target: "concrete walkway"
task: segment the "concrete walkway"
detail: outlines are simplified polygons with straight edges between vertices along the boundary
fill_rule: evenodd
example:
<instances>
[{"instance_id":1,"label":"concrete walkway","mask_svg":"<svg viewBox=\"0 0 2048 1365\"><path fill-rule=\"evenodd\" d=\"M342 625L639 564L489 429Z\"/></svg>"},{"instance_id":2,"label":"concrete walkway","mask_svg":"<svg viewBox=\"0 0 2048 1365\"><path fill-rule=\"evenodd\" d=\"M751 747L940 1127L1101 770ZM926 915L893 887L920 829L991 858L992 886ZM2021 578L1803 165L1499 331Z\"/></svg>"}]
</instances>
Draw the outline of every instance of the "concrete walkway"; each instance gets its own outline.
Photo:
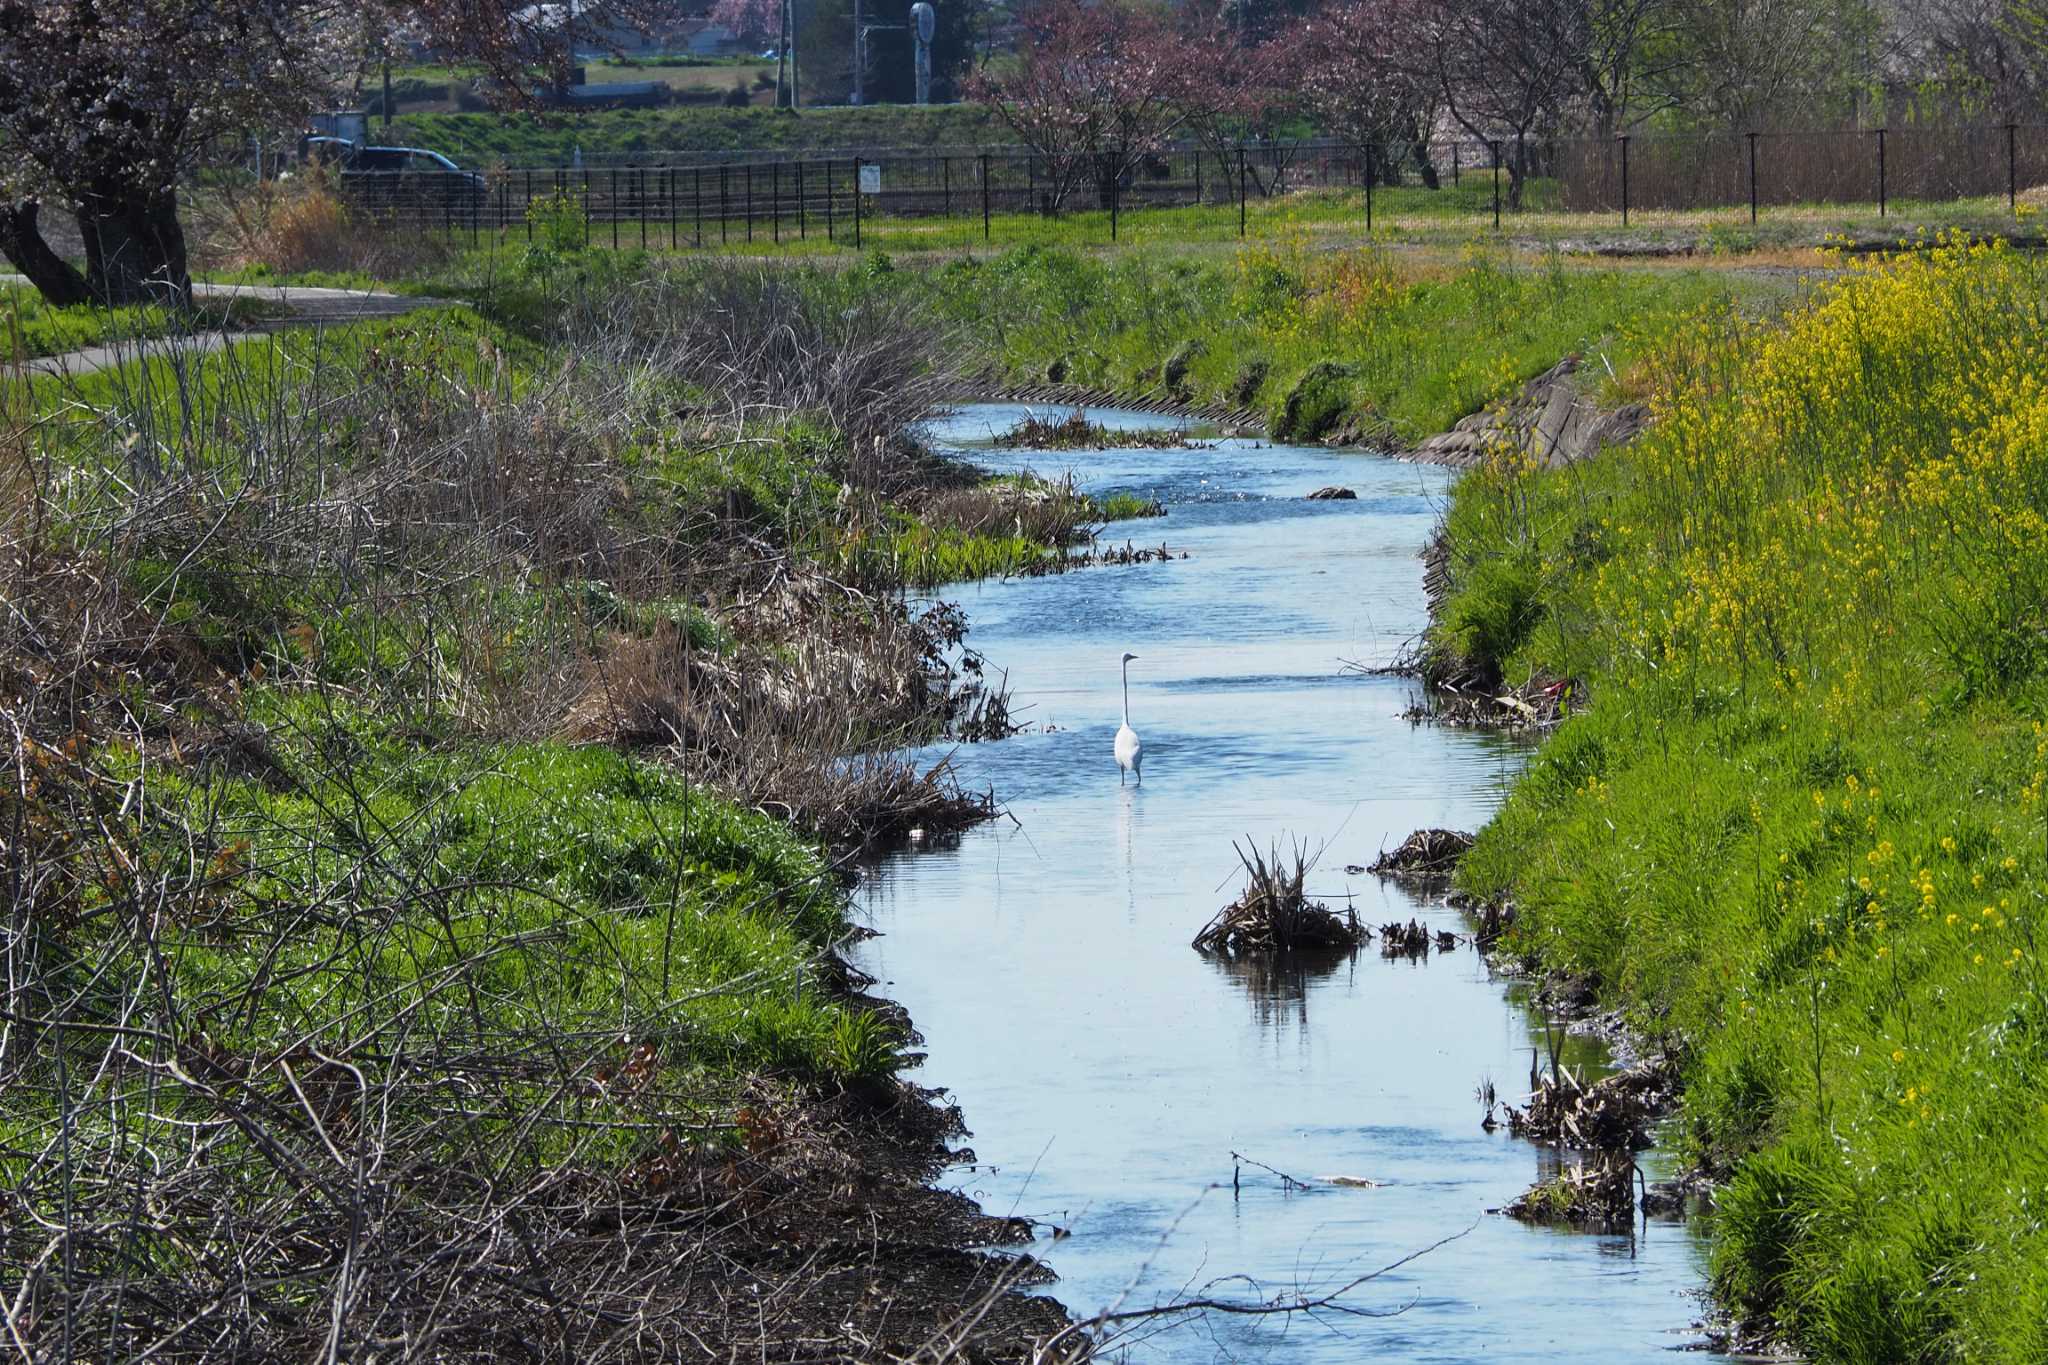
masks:
<instances>
[{"instance_id":1,"label":"concrete walkway","mask_svg":"<svg viewBox=\"0 0 2048 1365\"><path fill-rule=\"evenodd\" d=\"M173 342L186 354L203 354L289 328L334 326L398 316L418 310L450 306L450 299L331 287L194 283L194 297L210 300L248 300L286 310L278 316L245 324L243 330L202 332L170 338L123 339L70 352L27 360L19 368L25 372L64 376L78 376L126 363ZM25 276L0 272L0 286L29 286Z\"/></svg>"}]
</instances>

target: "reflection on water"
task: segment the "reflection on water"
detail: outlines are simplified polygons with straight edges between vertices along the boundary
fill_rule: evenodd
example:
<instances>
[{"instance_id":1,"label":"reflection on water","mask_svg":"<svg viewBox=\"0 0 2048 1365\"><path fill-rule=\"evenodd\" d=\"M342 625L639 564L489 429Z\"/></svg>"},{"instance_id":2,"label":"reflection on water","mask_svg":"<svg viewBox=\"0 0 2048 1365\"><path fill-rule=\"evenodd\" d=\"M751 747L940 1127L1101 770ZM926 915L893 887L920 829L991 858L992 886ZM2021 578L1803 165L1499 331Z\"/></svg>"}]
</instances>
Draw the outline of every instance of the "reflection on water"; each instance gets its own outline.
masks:
<instances>
[{"instance_id":1,"label":"reflection on water","mask_svg":"<svg viewBox=\"0 0 2048 1365\"><path fill-rule=\"evenodd\" d=\"M1301 1030L1308 1028L1308 1002L1311 984L1344 972L1354 985L1359 953L1355 950L1269 954L1205 953L1203 960L1243 992L1251 1009L1252 1018L1262 1030L1278 1033L1290 1027Z\"/></svg>"},{"instance_id":2,"label":"reflection on water","mask_svg":"<svg viewBox=\"0 0 2048 1365\"><path fill-rule=\"evenodd\" d=\"M1054 474L1072 465L1083 488L1160 498L1172 513L1130 533L1189 553L1189 559L960 589L977 648L1006 673L1034 730L954 756L966 783L993 786L1010 817L871 869L862 898L878 937L857 958L913 1016L930 1050L921 1079L956 1092L983 1163L959 1179L987 1207L1072 1231L1035 1249L1063 1278L1053 1291L1078 1312L1162 1302L1228 1275L1214 1293L1244 1300L1283 1289L1327 1290L1454 1234L1447 1246L1359 1287L1346 1301L1393 1317L1286 1322L1212 1318L1132 1345L1135 1360L1460 1360L1649 1359L1686 1340L1698 1265L1686 1230L1656 1226L1646 1238L1570 1236L1491 1217L1556 1158L1480 1125L1479 1082L1518 1101L1541 1030L1469 949L1411 964L1365 952L1276 962L1201 956L1189 941L1238 888L1233 839L1265 845L1300 836L1320 855L1309 889L1374 925L1413 918L1461 930L1457 915L1345 871L1424 826L1471 828L1484 821L1520 758L1510 742L1410 725L1406 684L1345 669L1389 661L1424 623L1416 552L1442 507L1443 472L1363 456L1228 440L1211 449L1038 455L977 449L981 462ZM1144 785L1120 785L1110 749L1122 706L1117 660L1132 651L1130 708L1146 750ZM1232 1153L1311 1181L1338 1174L1375 1183L1294 1190ZM1021 408L963 413L955 430L1007 429ZM1300 495L1331 482L1355 487L1358 501L1307 503ZM1575 1040L1565 1051L1575 1066L1596 1060Z\"/></svg>"}]
</instances>

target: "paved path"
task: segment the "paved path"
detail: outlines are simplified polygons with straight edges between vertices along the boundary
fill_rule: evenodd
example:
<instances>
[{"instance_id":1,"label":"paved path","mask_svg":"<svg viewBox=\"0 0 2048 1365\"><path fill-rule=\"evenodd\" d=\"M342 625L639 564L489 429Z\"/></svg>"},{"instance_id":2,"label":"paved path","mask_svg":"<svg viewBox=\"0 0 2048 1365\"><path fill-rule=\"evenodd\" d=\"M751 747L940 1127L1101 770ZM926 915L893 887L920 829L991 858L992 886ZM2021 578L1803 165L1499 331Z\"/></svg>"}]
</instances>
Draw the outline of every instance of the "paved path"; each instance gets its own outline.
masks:
<instances>
[{"instance_id":1,"label":"paved path","mask_svg":"<svg viewBox=\"0 0 2048 1365\"><path fill-rule=\"evenodd\" d=\"M193 289L197 298L217 300L243 299L286 309L280 316L252 322L235 332L210 331L174 338L180 350L189 354L210 352L287 328L342 325L450 305L449 299L330 287L195 283ZM166 342L161 338L142 341L126 339L23 362L21 368L32 373L77 376L125 363ZM0 273L0 286L28 286L28 281L21 275Z\"/></svg>"}]
</instances>

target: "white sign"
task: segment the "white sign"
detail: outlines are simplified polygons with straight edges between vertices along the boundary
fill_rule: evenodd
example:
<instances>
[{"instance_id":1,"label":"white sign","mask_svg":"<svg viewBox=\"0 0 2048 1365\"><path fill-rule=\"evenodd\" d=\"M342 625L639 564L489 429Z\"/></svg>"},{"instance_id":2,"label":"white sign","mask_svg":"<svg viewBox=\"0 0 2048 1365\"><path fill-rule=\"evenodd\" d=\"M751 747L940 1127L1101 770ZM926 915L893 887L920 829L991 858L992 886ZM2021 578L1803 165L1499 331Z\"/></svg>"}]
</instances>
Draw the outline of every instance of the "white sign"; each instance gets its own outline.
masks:
<instances>
[{"instance_id":1,"label":"white sign","mask_svg":"<svg viewBox=\"0 0 2048 1365\"><path fill-rule=\"evenodd\" d=\"M881 168L875 164L864 164L859 167L859 192L868 195L878 195L881 191Z\"/></svg>"}]
</instances>

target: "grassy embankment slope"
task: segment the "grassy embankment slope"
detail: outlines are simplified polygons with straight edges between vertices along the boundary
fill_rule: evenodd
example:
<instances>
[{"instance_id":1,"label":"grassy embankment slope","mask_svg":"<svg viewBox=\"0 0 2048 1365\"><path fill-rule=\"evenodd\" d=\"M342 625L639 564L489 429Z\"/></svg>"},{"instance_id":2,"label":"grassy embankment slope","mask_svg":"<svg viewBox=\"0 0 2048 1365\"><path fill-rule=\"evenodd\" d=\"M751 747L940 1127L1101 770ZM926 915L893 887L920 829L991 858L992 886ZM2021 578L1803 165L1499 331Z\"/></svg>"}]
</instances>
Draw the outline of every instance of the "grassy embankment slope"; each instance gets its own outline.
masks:
<instances>
[{"instance_id":1,"label":"grassy embankment slope","mask_svg":"<svg viewBox=\"0 0 2048 1365\"><path fill-rule=\"evenodd\" d=\"M1265 414L1275 437L1308 441L1339 433L1360 440L1410 442L1447 427L1573 351L1597 352L1611 388L1626 393L1640 380L1632 368L1688 313L1711 302L1776 303L1792 285L1703 271L1589 269L1556 255L1533 265L1476 244L1442 263L1411 260L1386 250L1319 251L1295 240L1252 245L1226 258L1135 252L1099 257L1061 250L1022 249L982 261L957 261L929 272L939 305L975 333L996 377L1009 383L1059 380L1132 395L1167 392L1202 401L1255 407Z\"/></svg>"},{"instance_id":2,"label":"grassy embankment slope","mask_svg":"<svg viewBox=\"0 0 2048 1365\"><path fill-rule=\"evenodd\" d=\"M847 149L882 147L976 146L1010 141L998 121L979 105L881 106L807 110L670 108L609 110L571 115L479 113L418 114L396 119L388 130L379 125L374 139L381 143L428 147L445 153L466 166L568 166L578 150L586 160L640 153L829 150L843 155Z\"/></svg>"},{"instance_id":3,"label":"grassy embankment slope","mask_svg":"<svg viewBox=\"0 0 2048 1365\"><path fill-rule=\"evenodd\" d=\"M1580 679L1592 705L1548 742L1462 869L1468 888L1519 905L1512 945L1550 969L1586 975L1651 1031L1674 1038L1687 1064L1686 1145L1729 1179L1714 1219L1713 1279L1728 1303L1820 1359L2026 1361L2048 1354L2048 1260L2039 1207L2048 1186L2048 985L2039 956L2047 863L2042 800L2048 753L2048 402L2043 396L2042 264L2005 250L1956 248L1853 272L1779 328L1713 315L1661 350L1657 426L1634 446L1564 471L1538 473L1507 460L1462 482L1449 515L1456 585L1439 642L1494 663L1511 683L1539 674Z\"/></svg>"},{"instance_id":4,"label":"grassy embankment slope","mask_svg":"<svg viewBox=\"0 0 2048 1365\"><path fill-rule=\"evenodd\" d=\"M1496 236L1490 189L1475 178L1434 191L1415 186L1376 190L1370 234L1362 195L1356 190L1304 190L1236 202L1158 208L1126 201L1116 221L1089 196L1077 196L1058 217L1016 211L1017 191L998 188L985 234L972 166L954 162L949 217L938 213L940 181L929 166L913 167L914 183L894 178L884 161L884 195L867 203L860 245L900 256L1040 246L1096 251L1206 248L1216 256L1235 252L1245 240L1296 239L1328 247L1355 248L1366 243L1454 251L1480 235L1538 253L1549 247L1651 258L1688 256L1728 265L1744 259L1816 267L1820 249L1840 240L1889 247L1957 226L1983 236L2033 231L2038 223L2038 204L2022 202L2016 219L2001 196L1939 201L1892 201L1882 215L1876 202L1772 206L1752 225L1746 206L1683 210L1637 209L1624 226L1619 212L1567 212L1559 207L1556 182L1533 181L1525 209L1503 212ZM849 249L852 235L843 221L833 241L813 222L808 237L796 237L793 208L786 208L780 242L772 241L765 196L751 240L734 223L722 238L711 223L705 249L749 254L828 255ZM915 217L892 212L892 192L914 190L921 206Z\"/></svg>"}]
</instances>

